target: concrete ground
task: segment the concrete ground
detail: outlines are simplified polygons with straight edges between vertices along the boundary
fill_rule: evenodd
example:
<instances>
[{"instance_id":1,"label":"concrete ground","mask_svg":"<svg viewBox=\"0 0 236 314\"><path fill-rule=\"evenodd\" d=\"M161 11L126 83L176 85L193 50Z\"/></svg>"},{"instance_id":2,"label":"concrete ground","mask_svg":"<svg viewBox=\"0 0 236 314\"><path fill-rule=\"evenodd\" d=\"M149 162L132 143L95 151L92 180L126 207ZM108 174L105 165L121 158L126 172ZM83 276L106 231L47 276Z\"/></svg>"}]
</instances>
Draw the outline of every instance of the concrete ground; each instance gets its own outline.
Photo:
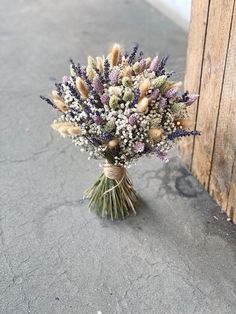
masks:
<instances>
[{"instance_id":1,"label":"concrete ground","mask_svg":"<svg viewBox=\"0 0 236 314\"><path fill-rule=\"evenodd\" d=\"M129 47L135 42L140 42L144 51L152 55L158 51L160 55L171 54L169 66L183 77L187 35L158 12L142 0L93 0L79 1L17 0L13 1L1 0L0 5L1 118L0 127L1 160L0 267L0 313L19 314L25 313L50 314L111 314L115 313L154 314L189 314L193 313L236 314L236 308L236 227L226 220L226 216L220 213L220 209L190 174L180 164L174 152L170 162L164 165L158 160L142 160L130 170L130 175L143 202L137 215L122 222L103 221L87 210L87 201L83 200L83 190L94 181L100 170L98 161L91 161L68 141L58 136L49 126L56 113L39 99L39 94L47 94L53 86L53 80L67 73L69 56L84 63L87 54L95 55L105 52L110 43L117 41Z\"/></svg>"}]
</instances>

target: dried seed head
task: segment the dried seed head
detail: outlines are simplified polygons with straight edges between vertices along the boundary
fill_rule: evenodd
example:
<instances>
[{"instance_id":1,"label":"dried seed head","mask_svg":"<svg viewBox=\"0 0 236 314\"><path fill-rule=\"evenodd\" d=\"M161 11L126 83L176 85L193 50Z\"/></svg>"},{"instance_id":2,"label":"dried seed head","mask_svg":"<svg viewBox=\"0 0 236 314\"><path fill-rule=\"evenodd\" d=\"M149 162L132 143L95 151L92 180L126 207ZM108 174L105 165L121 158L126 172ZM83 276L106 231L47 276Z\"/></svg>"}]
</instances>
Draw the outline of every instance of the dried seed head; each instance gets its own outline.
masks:
<instances>
[{"instance_id":1,"label":"dried seed head","mask_svg":"<svg viewBox=\"0 0 236 314\"><path fill-rule=\"evenodd\" d=\"M132 84L131 79L129 77L125 76L122 78L122 85L126 87L130 87Z\"/></svg>"},{"instance_id":2,"label":"dried seed head","mask_svg":"<svg viewBox=\"0 0 236 314\"><path fill-rule=\"evenodd\" d=\"M53 100L57 100L55 99L59 100L63 100L62 99L58 93L58 91L54 90L52 90L52 96Z\"/></svg>"},{"instance_id":3,"label":"dried seed head","mask_svg":"<svg viewBox=\"0 0 236 314\"><path fill-rule=\"evenodd\" d=\"M145 95L147 91L150 87L150 83L149 79L145 79L140 85L139 87L140 93L139 99L141 100Z\"/></svg>"},{"instance_id":4,"label":"dried seed head","mask_svg":"<svg viewBox=\"0 0 236 314\"><path fill-rule=\"evenodd\" d=\"M80 127L76 126L69 122L54 122L51 126L54 130L58 131L61 135L65 137L67 134L67 136L72 135L79 135L81 134L81 130Z\"/></svg>"},{"instance_id":5,"label":"dried seed head","mask_svg":"<svg viewBox=\"0 0 236 314\"><path fill-rule=\"evenodd\" d=\"M83 98L87 98L88 96L88 88L85 82L79 77L77 77L76 80L76 86L79 92Z\"/></svg>"},{"instance_id":6,"label":"dried seed head","mask_svg":"<svg viewBox=\"0 0 236 314\"><path fill-rule=\"evenodd\" d=\"M133 66L133 70L135 73L136 74L140 73L141 71L141 67L139 63L140 62L136 62Z\"/></svg>"},{"instance_id":7,"label":"dried seed head","mask_svg":"<svg viewBox=\"0 0 236 314\"><path fill-rule=\"evenodd\" d=\"M96 56L96 66L100 73L102 74L104 69L104 61L102 57L98 56L97 58Z\"/></svg>"},{"instance_id":8,"label":"dried seed head","mask_svg":"<svg viewBox=\"0 0 236 314\"><path fill-rule=\"evenodd\" d=\"M132 69L129 65L125 68L124 68L123 72L123 76L131 77L132 75Z\"/></svg>"},{"instance_id":9,"label":"dried seed head","mask_svg":"<svg viewBox=\"0 0 236 314\"><path fill-rule=\"evenodd\" d=\"M179 120L175 121L175 124L183 127L184 129L188 129L193 127L193 122L189 119L178 119Z\"/></svg>"},{"instance_id":10,"label":"dried seed head","mask_svg":"<svg viewBox=\"0 0 236 314\"><path fill-rule=\"evenodd\" d=\"M118 108L118 97L116 95L112 95L110 98L109 103L110 108L114 109Z\"/></svg>"},{"instance_id":11,"label":"dried seed head","mask_svg":"<svg viewBox=\"0 0 236 314\"><path fill-rule=\"evenodd\" d=\"M149 100L147 97L144 97L137 105L137 112L144 113L147 109L148 108Z\"/></svg>"},{"instance_id":12,"label":"dried seed head","mask_svg":"<svg viewBox=\"0 0 236 314\"><path fill-rule=\"evenodd\" d=\"M152 85L154 88L158 88L162 86L166 81L167 80L167 76L166 75L162 75L158 77L153 80L152 81Z\"/></svg>"},{"instance_id":13,"label":"dried seed head","mask_svg":"<svg viewBox=\"0 0 236 314\"><path fill-rule=\"evenodd\" d=\"M112 139L112 140L108 142L108 148L112 149L116 148L119 144L119 139L115 138L116 139Z\"/></svg>"},{"instance_id":14,"label":"dried seed head","mask_svg":"<svg viewBox=\"0 0 236 314\"><path fill-rule=\"evenodd\" d=\"M88 66L92 67L92 68L96 67L96 62L94 58L90 56L88 56Z\"/></svg>"},{"instance_id":15,"label":"dried seed head","mask_svg":"<svg viewBox=\"0 0 236 314\"><path fill-rule=\"evenodd\" d=\"M57 99L53 99L53 102L57 108L61 111L65 113L66 112L68 111L68 106L61 100Z\"/></svg>"},{"instance_id":16,"label":"dried seed head","mask_svg":"<svg viewBox=\"0 0 236 314\"><path fill-rule=\"evenodd\" d=\"M110 56L110 62L112 66L116 66L119 62L121 53L121 48L119 44L115 43L112 48Z\"/></svg>"},{"instance_id":17,"label":"dried seed head","mask_svg":"<svg viewBox=\"0 0 236 314\"><path fill-rule=\"evenodd\" d=\"M94 77L94 71L92 66L90 65L88 65L86 69L86 73L89 80L91 81Z\"/></svg>"},{"instance_id":18,"label":"dried seed head","mask_svg":"<svg viewBox=\"0 0 236 314\"><path fill-rule=\"evenodd\" d=\"M149 68L150 65L152 60L149 56L148 58L145 59L146 65L146 66L144 67Z\"/></svg>"},{"instance_id":19,"label":"dried seed head","mask_svg":"<svg viewBox=\"0 0 236 314\"><path fill-rule=\"evenodd\" d=\"M124 94L123 99L123 100L127 102L128 101L132 101L134 97L134 95L131 89L127 89Z\"/></svg>"},{"instance_id":20,"label":"dried seed head","mask_svg":"<svg viewBox=\"0 0 236 314\"><path fill-rule=\"evenodd\" d=\"M149 130L149 137L154 140L159 140L162 136L164 131L162 130L164 129L152 128L150 129Z\"/></svg>"}]
</instances>

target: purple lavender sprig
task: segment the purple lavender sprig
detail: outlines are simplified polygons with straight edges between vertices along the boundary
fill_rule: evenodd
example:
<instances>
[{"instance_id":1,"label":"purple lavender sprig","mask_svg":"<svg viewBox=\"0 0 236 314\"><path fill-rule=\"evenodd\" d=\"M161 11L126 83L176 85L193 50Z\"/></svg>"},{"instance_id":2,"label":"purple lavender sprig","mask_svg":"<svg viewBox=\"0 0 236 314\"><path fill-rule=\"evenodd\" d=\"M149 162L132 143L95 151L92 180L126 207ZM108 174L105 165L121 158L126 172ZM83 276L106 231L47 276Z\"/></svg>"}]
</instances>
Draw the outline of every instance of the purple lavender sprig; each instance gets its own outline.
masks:
<instances>
[{"instance_id":1,"label":"purple lavender sprig","mask_svg":"<svg viewBox=\"0 0 236 314\"><path fill-rule=\"evenodd\" d=\"M108 59L106 58L104 62L104 80L106 84L109 80L109 76L110 64Z\"/></svg>"},{"instance_id":2,"label":"purple lavender sprig","mask_svg":"<svg viewBox=\"0 0 236 314\"><path fill-rule=\"evenodd\" d=\"M60 83L55 83L55 86L59 96L62 96L63 90L62 84Z\"/></svg>"},{"instance_id":3,"label":"purple lavender sprig","mask_svg":"<svg viewBox=\"0 0 236 314\"><path fill-rule=\"evenodd\" d=\"M168 135L168 139L171 140L173 140L180 137L190 136L193 135L191 136L196 136L201 134L200 131L196 130L188 131L186 130L181 129L177 130Z\"/></svg>"},{"instance_id":4,"label":"purple lavender sprig","mask_svg":"<svg viewBox=\"0 0 236 314\"><path fill-rule=\"evenodd\" d=\"M104 87L100 78L98 74L97 73L93 79L93 80L92 84L93 88L97 93L102 94L102 93L104 89Z\"/></svg>"},{"instance_id":5,"label":"purple lavender sprig","mask_svg":"<svg viewBox=\"0 0 236 314\"><path fill-rule=\"evenodd\" d=\"M76 66L72 58L69 60L71 64L71 66L76 75L79 75L78 67Z\"/></svg>"},{"instance_id":6,"label":"purple lavender sprig","mask_svg":"<svg viewBox=\"0 0 236 314\"><path fill-rule=\"evenodd\" d=\"M51 106L56 109L58 109L50 99L42 95L40 95L40 98L45 101Z\"/></svg>"},{"instance_id":7,"label":"purple lavender sprig","mask_svg":"<svg viewBox=\"0 0 236 314\"><path fill-rule=\"evenodd\" d=\"M142 59L144 54L143 51L140 51L139 54L138 61L139 63Z\"/></svg>"},{"instance_id":8,"label":"purple lavender sprig","mask_svg":"<svg viewBox=\"0 0 236 314\"><path fill-rule=\"evenodd\" d=\"M138 43L137 45L136 43L133 47L132 51L128 58L128 64L130 65L134 62L135 58L136 55L139 47Z\"/></svg>"},{"instance_id":9,"label":"purple lavender sprig","mask_svg":"<svg viewBox=\"0 0 236 314\"><path fill-rule=\"evenodd\" d=\"M164 75L165 73L165 68L164 70L167 61L169 57L170 56L165 56L167 57L162 58L159 63L155 71L156 76Z\"/></svg>"},{"instance_id":10,"label":"purple lavender sprig","mask_svg":"<svg viewBox=\"0 0 236 314\"><path fill-rule=\"evenodd\" d=\"M132 106L134 107L138 102L139 96L140 96L140 92L139 88L135 88L134 93L134 97L133 101L131 105Z\"/></svg>"}]
</instances>

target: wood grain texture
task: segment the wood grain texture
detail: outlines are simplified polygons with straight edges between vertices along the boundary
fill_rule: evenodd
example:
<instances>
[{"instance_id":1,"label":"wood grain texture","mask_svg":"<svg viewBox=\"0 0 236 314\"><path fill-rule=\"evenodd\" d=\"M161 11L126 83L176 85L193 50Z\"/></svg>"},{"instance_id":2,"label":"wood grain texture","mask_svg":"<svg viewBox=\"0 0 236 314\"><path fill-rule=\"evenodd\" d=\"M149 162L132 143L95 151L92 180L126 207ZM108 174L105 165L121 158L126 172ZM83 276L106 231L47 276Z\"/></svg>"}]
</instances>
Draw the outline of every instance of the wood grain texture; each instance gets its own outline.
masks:
<instances>
[{"instance_id":1,"label":"wood grain texture","mask_svg":"<svg viewBox=\"0 0 236 314\"><path fill-rule=\"evenodd\" d=\"M216 127L218 116L219 106L225 67L231 24L232 13L234 1L232 0L211 0L210 5L205 48L204 54L200 93L197 118L197 129L202 131L202 135L194 140L193 158L192 165L192 172L207 189L209 184L212 158L215 138Z\"/></svg>"},{"instance_id":2,"label":"wood grain texture","mask_svg":"<svg viewBox=\"0 0 236 314\"><path fill-rule=\"evenodd\" d=\"M206 30L208 14L209 4L209 0L203 1L193 0L191 10L191 17L190 21L188 42L187 57L184 85L185 90L187 90L191 93L199 94L201 72L202 68L201 66L203 57L205 41ZM184 165L189 169L191 168L192 159L193 141L193 137L188 137L181 140L178 148L178 152L181 159ZM191 129L195 129L195 123L197 108L198 103L196 102L191 106L189 108L189 114L192 121L193 121Z\"/></svg>"},{"instance_id":3,"label":"wood grain texture","mask_svg":"<svg viewBox=\"0 0 236 314\"><path fill-rule=\"evenodd\" d=\"M212 168L210 176L209 192L222 208L230 216L235 216L235 223L236 221L236 215L234 214L236 205L236 172L234 168L236 152L236 138L235 134L236 130L236 57L236 8L234 5L234 12L232 20L230 36L224 77L219 112L217 127L216 132L212 163Z\"/></svg>"},{"instance_id":4,"label":"wood grain texture","mask_svg":"<svg viewBox=\"0 0 236 314\"><path fill-rule=\"evenodd\" d=\"M236 155L235 153L234 163L233 161L232 175L231 180L230 189L227 206L226 212L227 214L236 225Z\"/></svg>"}]
</instances>

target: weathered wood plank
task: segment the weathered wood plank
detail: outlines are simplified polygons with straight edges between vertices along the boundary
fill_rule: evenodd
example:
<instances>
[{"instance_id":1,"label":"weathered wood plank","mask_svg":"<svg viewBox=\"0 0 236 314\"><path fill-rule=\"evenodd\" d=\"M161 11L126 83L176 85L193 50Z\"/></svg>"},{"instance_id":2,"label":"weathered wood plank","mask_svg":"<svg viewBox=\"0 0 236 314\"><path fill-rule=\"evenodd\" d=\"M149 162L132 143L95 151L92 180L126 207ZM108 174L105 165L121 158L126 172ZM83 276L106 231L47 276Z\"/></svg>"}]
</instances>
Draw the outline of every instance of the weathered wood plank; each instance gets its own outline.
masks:
<instances>
[{"instance_id":1,"label":"weathered wood plank","mask_svg":"<svg viewBox=\"0 0 236 314\"><path fill-rule=\"evenodd\" d=\"M197 177L202 184L208 189L211 167L212 157L214 144L216 127L220 98L223 80L223 76L228 45L234 0L211 0L209 14L207 30L207 35L204 54L202 75L201 80L200 94L197 118L197 129L202 130L202 134L200 138L196 138L194 142L192 169L193 174Z\"/></svg>"},{"instance_id":2,"label":"weathered wood plank","mask_svg":"<svg viewBox=\"0 0 236 314\"><path fill-rule=\"evenodd\" d=\"M228 198L231 190L231 199L228 205L228 213L230 216L230 208L235 207L236 199L233 205L232 200L234 196L232 191L236 191L235 184L236 184L236 170L234 174L235 177L232 177L234 162L236 154L236 92L236 17L236 5L234 11L231 30L226 63L219 113L216 133L215 138L215 143L213 155L211 175L210 178L209 191L212 196L225 211L227 211Z\"/></svg>"},{"instance_id":3,"label":"weathered wood plank","mask_svg":"<svg viewBox=\"0 0 236 314\"><path fill-rule=\"evenodd\" d=\"M235 158L233 163L232 174L231 180L230 189L227 206L227 211L226 209L227 214L236 225L236 155L235 153Z\"/></svg>"},{"instance_id":4,"label":"weathered wood plank","mask_svg":"<svg viewBox=\"0 0 236 314\"><path fill-rule=\"evenodd\" d=\"M191 93L199 93L200 81L202 66L201 68L204 50L206 29L207 23L209 4L209 0L203 1L193 0L191 10L191 17L190 21L188 42L187 57L184 85L185 90L187 90ZM181 139L180 143L178 147L178 152L182 162L186 167L190 169L192 161L193 139L192 137L188 137L184 139ZM192 125L192 129L196 128L195 127L195 123L197 108L197 102L189 108L189 114L193 122Z\"/></svg>"}]
</instances>

